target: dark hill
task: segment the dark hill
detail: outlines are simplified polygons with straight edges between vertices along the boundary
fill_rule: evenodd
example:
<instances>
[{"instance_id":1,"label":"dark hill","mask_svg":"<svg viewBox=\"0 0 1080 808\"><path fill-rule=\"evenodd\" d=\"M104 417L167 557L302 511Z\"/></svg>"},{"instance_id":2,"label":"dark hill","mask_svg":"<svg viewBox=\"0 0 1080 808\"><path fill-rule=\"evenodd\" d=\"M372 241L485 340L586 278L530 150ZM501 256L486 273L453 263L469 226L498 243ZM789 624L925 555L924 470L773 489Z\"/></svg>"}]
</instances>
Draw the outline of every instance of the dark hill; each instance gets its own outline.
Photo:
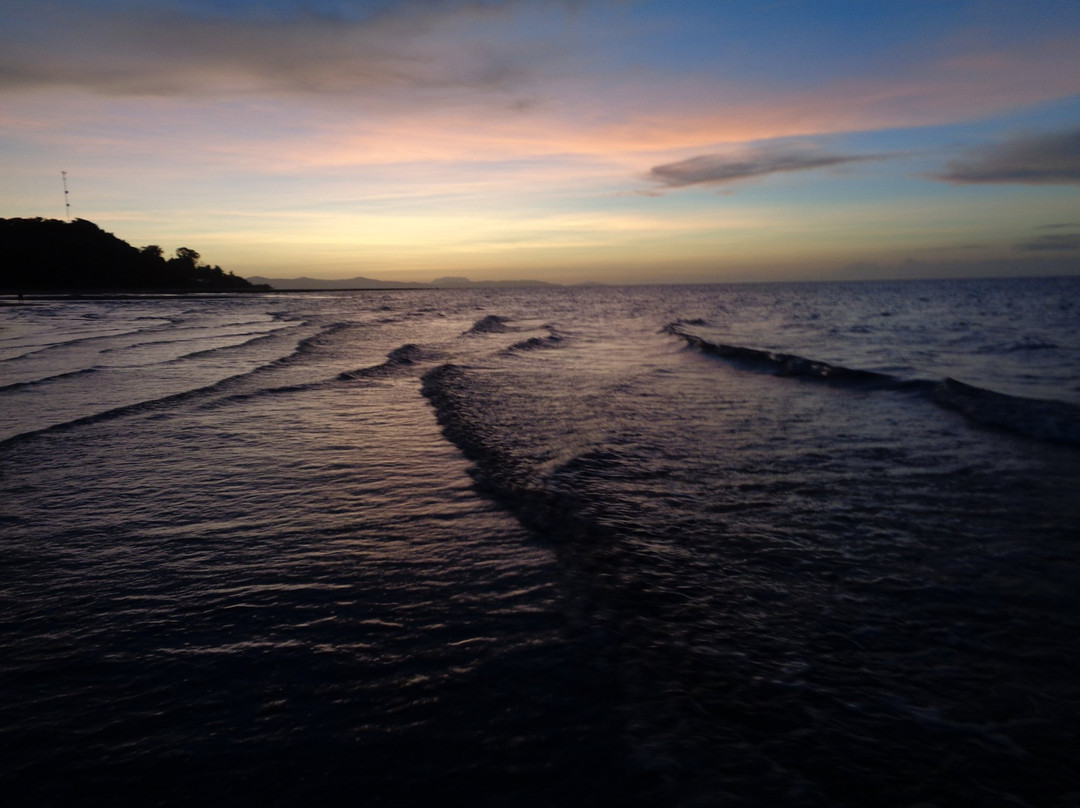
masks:
<instances>
[{"instance_id":1,"label":"dark hill","mask_svg":"<svg viewBox=\"0 0 1080 808\"><path fill-rule=\"evenodd\" d=\"M220 267L198 264L199 254L193 250L180 247L173 258L165 258L160 247L152 245L138 249L89 221L78 219L71 222L40 218L26 219L0 219L0 293L25 293L250 291L259 289L241 277L223 271Z\"/></svg>"}]
</instances>

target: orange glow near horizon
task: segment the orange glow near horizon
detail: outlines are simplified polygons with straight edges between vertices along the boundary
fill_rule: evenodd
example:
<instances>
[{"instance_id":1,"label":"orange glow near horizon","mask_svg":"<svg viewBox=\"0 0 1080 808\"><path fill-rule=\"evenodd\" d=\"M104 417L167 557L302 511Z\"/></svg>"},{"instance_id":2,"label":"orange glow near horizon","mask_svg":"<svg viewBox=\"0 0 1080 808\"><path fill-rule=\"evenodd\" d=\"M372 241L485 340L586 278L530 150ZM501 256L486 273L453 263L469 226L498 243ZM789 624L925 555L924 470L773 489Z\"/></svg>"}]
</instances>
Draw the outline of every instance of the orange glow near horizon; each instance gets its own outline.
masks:
<instances>
[{"instance_id":1,"label":"orange glow near horizon","mask_svg":"<svg viewBox=\"0 0 1080 808\"><path fill-rule=\"evenodd\" d=\"M430 279L438 275L617 282L622 277L665 279L818 277L854 263L942 262L960 273L1014 262L1019 271L1080 271L1080 236L1039 242L1040 228L1080 221L1070 133L1080 129L1080 14L1048 9L1002 20L977 3L875 15L851 3L851 21L815 28L812 9L788 20L694 3L691 17L670 15L661 5L584 3L574 11L505 1L483 9L466 3L340 19L308 12L294 17L285 1L248 22L249 2L204 16L146 3L134 15L118 0L84 13L82 38L52 26L49 3L0 13L11 67L0 71L0 161L5 179L0 216L61 216L55 185L61 167L69 171L73 211L134 244L188 245L240 275ZM192 35L191 52L174 44L147 47L172 29Z\"/></svg>"}]
</instances>

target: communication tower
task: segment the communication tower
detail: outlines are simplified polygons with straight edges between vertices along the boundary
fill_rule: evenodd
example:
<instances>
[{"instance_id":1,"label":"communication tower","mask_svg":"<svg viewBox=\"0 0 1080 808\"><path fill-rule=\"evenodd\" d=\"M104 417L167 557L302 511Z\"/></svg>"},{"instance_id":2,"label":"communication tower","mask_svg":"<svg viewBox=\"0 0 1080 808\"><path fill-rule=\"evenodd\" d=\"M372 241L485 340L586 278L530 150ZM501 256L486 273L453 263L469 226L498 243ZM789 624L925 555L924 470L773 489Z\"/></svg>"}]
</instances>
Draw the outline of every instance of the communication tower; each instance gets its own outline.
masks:
<instances>
[{"instance_id":1,"label":"communication tower","mask_svg":"<svg viewBox=\"0 0 1080 808\"><path fill-rule=\"evenodd\" d=\"M67 221L71 222L71 216L69 194L66 177L67 171L61 170L65 205L65 212Z\"/></svg>"}]
</instances>

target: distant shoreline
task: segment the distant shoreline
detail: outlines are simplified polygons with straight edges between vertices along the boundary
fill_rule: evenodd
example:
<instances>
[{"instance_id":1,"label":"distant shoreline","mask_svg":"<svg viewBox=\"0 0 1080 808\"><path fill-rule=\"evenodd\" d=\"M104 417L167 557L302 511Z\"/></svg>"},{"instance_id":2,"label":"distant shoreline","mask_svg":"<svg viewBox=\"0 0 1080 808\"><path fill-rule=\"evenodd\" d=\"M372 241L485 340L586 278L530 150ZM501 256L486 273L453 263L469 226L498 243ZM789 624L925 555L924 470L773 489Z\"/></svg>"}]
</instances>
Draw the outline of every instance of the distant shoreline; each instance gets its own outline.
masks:
<instances>
[{"instance_id":1,"label":"distant shoreline","mask_svg":"<svg viewBox=\"0 0 1080 808\"><path fill-rule=\"evenodd\" d=\"M137 290L66 292L52 291L24 292L21 300L16 292L0 291L0 307L15 306L41 301L62 300L70 302L112 300L139 300L185 298L213 298L233 296L353 293L393 292L506 290L519 291L528 289L571 290L648 286L745 286L766 285L773 286L827 284L873 284L999 281L1047 281L1080 278L1080 274L1051 275L1035 275L923 278L853 279L827 279L772 281L725 281L674 283L628 283L618 284L600 283L528 285L488 285L478 282L472 285L379 287L283 288L264 288L212 290L157 290L144 292Z\"/></svg>"},{"instance_id":2,"label":"distant shoreline","mask_svg":"<svg viewBox=\"0 0 1080 808\"><path fill-rule=\"evenodd\" d=\"M243 296L272 293L278 290L258 290L252 291L228 290L226 291L179 291L175 292L157 291L143 293L138 291L98 292L71 292L67 293L61 292L24 293L21 298L17 293L0 293L0 306L22 304L46 300L90 301L132 299L165 299L185 297L195 297L206 298L210 297Z\"/></svg>"},{"instance_id":3,"label":"distant shoreline","mask_svg":"<svg viewBox=\"0 0 1080 808\"><path fill-rule=\"evenodd\" d=\"M374 288L367 288L297 289L267 289L211 291L185 290L172 292L156 290L151 292L129 291L105 292L60 292L24 293L21 298L15 293L0 293L0 306L16 305L45 300L91 301L132 299L136 300L186 298L213 298L235 296L245 297L263 295L286 294L353 292L383 292L460 291L461 287L430 287ZM526 287L530 288L564 288L562 287Z\"/></svg>"}]
</instances>

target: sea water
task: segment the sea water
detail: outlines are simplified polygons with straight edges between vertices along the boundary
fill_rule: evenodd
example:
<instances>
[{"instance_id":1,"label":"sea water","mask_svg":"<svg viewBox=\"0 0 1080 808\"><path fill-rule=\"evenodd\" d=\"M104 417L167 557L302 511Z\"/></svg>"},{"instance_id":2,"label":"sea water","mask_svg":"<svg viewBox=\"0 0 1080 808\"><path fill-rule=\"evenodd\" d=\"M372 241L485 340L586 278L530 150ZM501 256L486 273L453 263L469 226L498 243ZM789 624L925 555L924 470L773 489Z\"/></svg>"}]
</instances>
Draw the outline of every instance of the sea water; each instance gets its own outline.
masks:
<instances>
[{"instance_id":1,"label":"sea water","mask_svg":"<svg viewBox=\"0 0 1080 808\"><path fill-rule=\"evenodd\" d=\"M0 787L14 805L383 805L1066 806L1079 799L1080 619L1080 278L885 283L357 292L33 301L0 309Z\"/></svg>"}]
</instances>

